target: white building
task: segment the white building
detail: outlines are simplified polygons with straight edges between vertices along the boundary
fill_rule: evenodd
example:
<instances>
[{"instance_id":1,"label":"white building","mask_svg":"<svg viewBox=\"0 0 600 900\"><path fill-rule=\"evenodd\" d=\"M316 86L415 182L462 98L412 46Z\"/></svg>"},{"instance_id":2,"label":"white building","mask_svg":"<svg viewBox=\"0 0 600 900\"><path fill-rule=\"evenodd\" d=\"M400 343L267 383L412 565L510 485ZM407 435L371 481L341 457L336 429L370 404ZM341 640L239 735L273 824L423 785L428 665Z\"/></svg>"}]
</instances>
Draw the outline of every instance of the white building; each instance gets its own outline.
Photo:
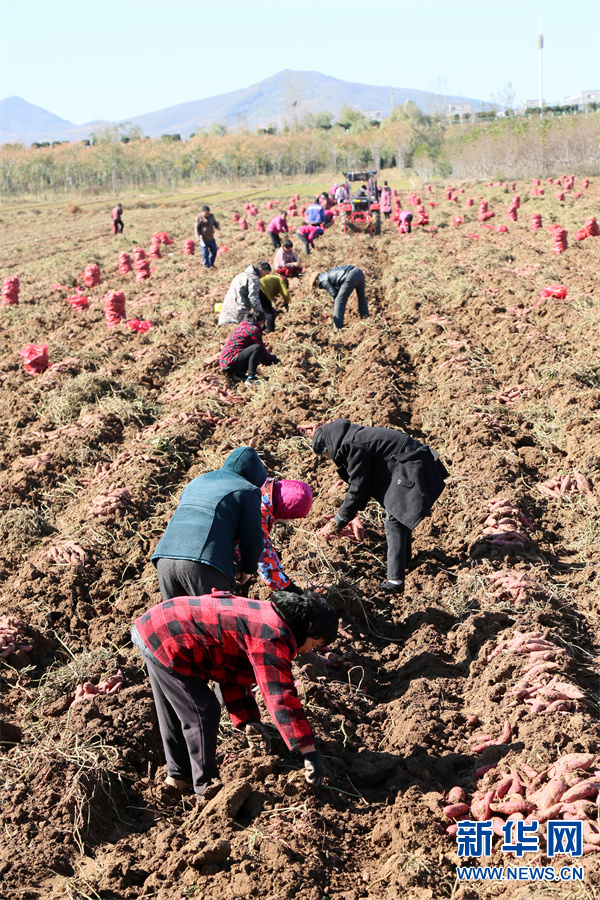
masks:
<instances>
[{"instance_id":1,"label":"white building","mask_svg":"<svg viewBox=\"0 0 600 900\"><path fill-rule=\"evenodd\" d=\"M565 97L562 102L562 105L577 105L581 108L585 108L587 104L595 102L600 104L600 90L592 90L588 91L582 91L578 94L571 97Z\"/></svg>"},{"instance_id":2,"label":"white building","mask_svg":"<svg viewBox=\"0 0 600 900\"><path fill-rule=\"evenodd\" d=\"M448 109L448 116L451 117L455 115L459 115L462 119L465 116L472 116L473 110L470 102L460 102L458 103L450 103Z\"/></svg>"}]
</instances>

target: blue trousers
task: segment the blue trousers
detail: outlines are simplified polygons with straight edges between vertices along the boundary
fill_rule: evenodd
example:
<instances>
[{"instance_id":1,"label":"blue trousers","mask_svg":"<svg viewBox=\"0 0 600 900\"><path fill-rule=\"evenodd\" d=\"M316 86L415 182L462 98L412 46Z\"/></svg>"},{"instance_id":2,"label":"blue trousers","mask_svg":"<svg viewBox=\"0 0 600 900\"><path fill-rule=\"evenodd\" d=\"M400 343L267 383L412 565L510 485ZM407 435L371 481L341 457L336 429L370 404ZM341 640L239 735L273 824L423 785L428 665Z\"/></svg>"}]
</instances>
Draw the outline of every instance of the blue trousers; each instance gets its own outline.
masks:
<instances>
[{"instance_id":1,"label":"blue trousers","mask_svg":"<svg viewBox=\"0 0 600 900\"><path fill-rule=\"evenodd\" d=\"M204 266L207 268L213 267L215 261L217 250L217 244L214 238L208 241L203 241L200 245Z\"/></svg>"}]
</instances>

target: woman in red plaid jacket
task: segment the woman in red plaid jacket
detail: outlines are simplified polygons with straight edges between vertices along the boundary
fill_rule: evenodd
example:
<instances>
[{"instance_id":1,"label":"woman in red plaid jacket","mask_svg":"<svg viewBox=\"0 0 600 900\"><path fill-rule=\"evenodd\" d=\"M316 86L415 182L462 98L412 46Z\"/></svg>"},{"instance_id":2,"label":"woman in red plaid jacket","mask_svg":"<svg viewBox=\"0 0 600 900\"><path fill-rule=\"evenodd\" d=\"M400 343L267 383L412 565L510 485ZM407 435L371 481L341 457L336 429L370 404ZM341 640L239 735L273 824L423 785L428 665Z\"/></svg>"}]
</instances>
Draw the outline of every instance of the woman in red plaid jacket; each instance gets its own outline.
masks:
<instances>
[{"instance_id":1,"label":"woman in red plaid jacket","mask_svg":"<svg viewBox=\"0 0 600 900\"><path fill-rule=\"evenodd\" d=\"M298 698L290 664L296 655L330 643L337 634L338 618L334 608L318 595L307 592L299 596L283 591L274 593L268 602L239 597L213 590L211 594L199 597L179 597L159 603L136 620L131 633L133 642L144 656L151 684L167 766L167 785L183 790L191 787L200 798L212 780L218 777L216 750L221 707L208 681L218 682L233 725L244 729L251 743L259 738L270 751L270 735L260 718L260 713L251 688L257 683L273 721L290 751L298 749L303 756L306 780L313 785L322 784L324 769L315 747L314 736Z\"/></svg>"}]
</instances>

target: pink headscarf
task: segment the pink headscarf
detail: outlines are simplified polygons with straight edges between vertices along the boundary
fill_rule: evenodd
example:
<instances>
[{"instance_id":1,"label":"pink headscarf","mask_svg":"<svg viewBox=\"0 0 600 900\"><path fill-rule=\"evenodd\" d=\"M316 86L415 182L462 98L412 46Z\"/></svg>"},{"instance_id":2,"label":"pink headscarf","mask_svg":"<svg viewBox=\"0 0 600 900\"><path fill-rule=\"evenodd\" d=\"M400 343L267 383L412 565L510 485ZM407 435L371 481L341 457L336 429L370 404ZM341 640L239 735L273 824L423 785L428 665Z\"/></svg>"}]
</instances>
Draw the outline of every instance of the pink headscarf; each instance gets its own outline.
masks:
<instances>
[{"instance_id":1,"label":"pink headscarf","mask_svg":"<svg viewBox=\"0 0 600 900\"><path fill-rule=\"evenodd\" d=\"M273 502L273 512L275 519L287 520L305 517L310 510L313 500L313 495L310 486L304 482L291 480L279 480L273 486L272 498Z\"/></svg>"}]
</instances>

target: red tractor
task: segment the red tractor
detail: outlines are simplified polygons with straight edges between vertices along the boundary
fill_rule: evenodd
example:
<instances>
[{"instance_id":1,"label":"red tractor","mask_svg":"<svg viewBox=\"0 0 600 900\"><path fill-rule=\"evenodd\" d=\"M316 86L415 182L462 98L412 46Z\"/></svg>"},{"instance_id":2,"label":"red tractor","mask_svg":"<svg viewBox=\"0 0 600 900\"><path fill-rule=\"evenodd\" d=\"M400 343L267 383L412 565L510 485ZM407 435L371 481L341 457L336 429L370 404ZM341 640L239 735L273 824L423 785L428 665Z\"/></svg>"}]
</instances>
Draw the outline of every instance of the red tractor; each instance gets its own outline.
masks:
<instances>
[{"instance_id":1,"label":"red tractor","mask_svg":"<svg viewBox=\"0 0 600 900\"><path fill-rule=\"evenodd\" d=\"M366 170L368 171L346 172L341 173L345 176L345 185L348 199L340 204L342 229L345 235L348 230L368 232L370 236L381 234L381 217L379 199L380 193L377 181L378 172L374 170ZM353 191L352 185L357 182L361 183L359 187Z\"/></svg>"}]
</instances>

